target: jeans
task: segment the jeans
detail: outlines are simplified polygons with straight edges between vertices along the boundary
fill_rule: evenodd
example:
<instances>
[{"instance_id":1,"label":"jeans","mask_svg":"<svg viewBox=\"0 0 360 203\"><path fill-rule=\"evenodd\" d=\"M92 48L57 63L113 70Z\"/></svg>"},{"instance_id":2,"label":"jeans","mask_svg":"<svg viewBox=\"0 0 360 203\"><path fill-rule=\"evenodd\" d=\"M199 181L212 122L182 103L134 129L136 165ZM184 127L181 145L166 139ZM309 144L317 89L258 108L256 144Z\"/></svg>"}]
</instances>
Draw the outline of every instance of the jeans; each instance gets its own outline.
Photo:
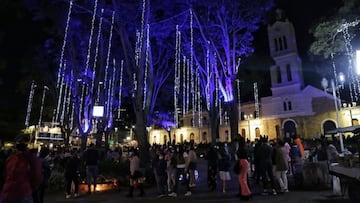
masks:
<instances>
[{"instance_id":1,"label":"jeans","mask_svg":"<svg viewBox=\"0 0 360 203\"><path fill-rule=\"evenodd\" d=\"M87 181L88 187L88 191L91 192L91 181L93 178L94 192L96 189L97 180L98 172L98 166L96 165L90 165L86 166Z\"/></svg>"}]
</instances>

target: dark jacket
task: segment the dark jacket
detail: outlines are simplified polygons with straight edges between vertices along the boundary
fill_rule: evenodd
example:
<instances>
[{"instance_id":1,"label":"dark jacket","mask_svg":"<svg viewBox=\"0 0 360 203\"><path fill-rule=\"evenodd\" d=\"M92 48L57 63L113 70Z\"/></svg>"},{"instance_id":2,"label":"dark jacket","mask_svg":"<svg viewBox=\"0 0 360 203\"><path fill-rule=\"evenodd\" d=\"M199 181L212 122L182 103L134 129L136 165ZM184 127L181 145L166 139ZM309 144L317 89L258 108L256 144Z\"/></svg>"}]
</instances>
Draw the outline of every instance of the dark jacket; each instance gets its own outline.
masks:
<instances>
[{"instance_id":1,"label":"dark jacket","mask_svg":"<svg viewBox=\"0 0 360 203\"><path fill-rule=\"evenodd\" d=\"M94 148L91 148L87 149L84 153L84 159L86 166L96 165L98 164L99 156L98 151Z\"/></svg>"},{"instance_id":2,"label":"dark jacket","mask_svg":"<svg viewBox=\"0 0 360 203\"><path fill-rule=\"evenodd\" d=\"M164 159L159 159L159 160L156 167L156 171L158 176L165 176L166 174L167 163L166 162Z\"/></svg>"}]
</instances>

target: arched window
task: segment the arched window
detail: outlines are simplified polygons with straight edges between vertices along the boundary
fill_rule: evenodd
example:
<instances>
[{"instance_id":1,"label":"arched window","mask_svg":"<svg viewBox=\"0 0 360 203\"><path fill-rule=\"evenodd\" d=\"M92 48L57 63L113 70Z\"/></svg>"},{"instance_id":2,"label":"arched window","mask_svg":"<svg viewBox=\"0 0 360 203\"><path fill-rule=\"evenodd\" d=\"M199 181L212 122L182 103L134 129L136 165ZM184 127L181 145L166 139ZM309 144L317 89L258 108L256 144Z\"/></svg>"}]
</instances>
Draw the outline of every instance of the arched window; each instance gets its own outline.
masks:
<instances>
[{"instance_id":1,"label":"arched window","mask_svg":"<svg viewBox=\"0 0 360 203\"><path fill-rule=\"evenodd\" d=\"M332 120L328 120L324 122L323 125L323 130L324 130L323 132L325 133L331 130L332 130L336 129L336 125L335 122L331 121Z\"/></svg>"},{"instance_id":2,"label":"arched window","mask_svg":"<svg viewBox=\"0 0 360 203\"><path fill-rule=\"evenodd\" d=\"M290 112L292 109L292 105L291 101L288 101L288 108Z\"/></svg>"},{"instance_id":3,"label":"arched window","mask_svg":"<svg viewBox=\"0 0 360 203\"><path fill-rule=\"evenodd\" d=\"M279 50L278 45L277 38L274 38L275 51L278 51Z\"/></svg>"},{"instance_id":4,"label":"arched window","mask_svg":"<svg viewBox=\"0 0 360 203\"><path fill-rule=\"evenodd\" d=\"M283 107L284 111L287 111L287 106L286 102L283 102Z\"/></svg>"},{"instance_id":5,"label":"arched window","mask_svg":"<svg viewBox=\"0 0 360 203\"><path fill-rule=\"evenodd\" d=\"M279 66L278 65L276 69L277 77L277 83L281 83L282 81L281 75L281 71Z\"/></svg>"},{"instance_id":6,"label":"arched window","mask_svg":"<svg viewBox=\"0 0 360 203\"><path fill-rule=\"evenodd\" d=\"M284 49L287 49L287 45L286 36L283 36Z\"/></svg>"},{"instance_id":7,"label":"arched window","mask_svg":"<svg viewBox=\"0 0 360 203\"><path fill-rule=\"evenodd\" d=\"M280 37L278 38L279 42L279 47L280 51L283 50L283 45L282 38Z\"/></svg>"},{"instance_id":8,"label":"arched window","mask_svg":"<svg viewBox=\"0 0 360 203\"><path fill-rule=\"evenodd\" d=\"M255 129L255 134L257 138L260 137L260 130L257 126Z\"/></svg>"},{"instance_id":9,"label":"arched window","mask_svg":"<svg viewBox=\"0 0 360 203\"><path fill-rule=\"evenodd\" d=\"M291 68L290 64L288 64L286 65L287 79L288 81L292 81L292 77Z\"/></svg>"}]
</instances>

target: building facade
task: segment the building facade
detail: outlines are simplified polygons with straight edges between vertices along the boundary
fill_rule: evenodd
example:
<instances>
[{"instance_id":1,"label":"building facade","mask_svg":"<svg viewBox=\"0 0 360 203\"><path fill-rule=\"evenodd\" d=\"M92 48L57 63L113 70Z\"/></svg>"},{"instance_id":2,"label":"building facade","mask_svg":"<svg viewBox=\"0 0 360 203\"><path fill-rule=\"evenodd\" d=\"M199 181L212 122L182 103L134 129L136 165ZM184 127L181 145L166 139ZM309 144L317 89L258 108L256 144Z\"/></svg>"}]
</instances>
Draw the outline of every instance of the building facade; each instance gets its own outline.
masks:
<instances>
[{"instance_id":1,"label":"building facade","mask_svg":"<svg viewBox=\"0 0 360 203\"><path fill-rule=\"evenodd\" d=\"M270 51L270 55L273 59L274 63L270 68L271 84L271 89L272 95L260 98L258 116L256 116L256 107L255 102L241 104L241 118L238 124L240 134L244 137L252 141L260 137L260 135L266 135L273 139L296 136L302 138L312 138L317 137L332 129L348 126L357 125L360 118L360 109L354 104L341 104L340 99L325 91L304 83L302 71L302 62L298 53L295 32L293 24L286 19L279 19L273 24L268 26L268 39ZM182 127L176 129L162 130L151 130L149 133L149 142L154 143L163 144L173 139L177 143L193 140L196 143L211 142L211 135L208 114L202 112L202 126L191 127L194 120L200 119L196 113L194 118L191 112L182 118ZM224 142L231 141L230 134L230 126L226 113L220 124L218 141ZM342 107L336 112L335 103ZM337 122L337 114L339 119L339 125Z\"/></svg>"}]
</instances>

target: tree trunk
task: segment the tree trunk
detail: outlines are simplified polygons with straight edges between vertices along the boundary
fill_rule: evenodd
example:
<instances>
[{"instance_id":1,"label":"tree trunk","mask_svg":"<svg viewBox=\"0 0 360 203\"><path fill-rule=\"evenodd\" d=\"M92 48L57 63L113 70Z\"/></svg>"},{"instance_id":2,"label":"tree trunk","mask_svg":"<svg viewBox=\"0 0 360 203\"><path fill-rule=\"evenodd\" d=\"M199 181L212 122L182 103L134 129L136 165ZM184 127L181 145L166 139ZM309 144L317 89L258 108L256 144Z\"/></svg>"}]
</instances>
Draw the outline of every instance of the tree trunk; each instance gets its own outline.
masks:
<instances>
[{"instance_id":1,"label":"tree trunk","mask_svg":"<svg viewBox=\"0 0 360 203\"><path fill-rule=\"evenodd\" d=\"M81 149L80 147L81 151L82 152L86 150L87 140L87 135L81 135Z\"/></svg>"},{"instance_id":2,"label":"tree trunk","mask_svg":"<svg viewBox=\"0 0 360 203\"><path fill-rule=\"evenodd\" d=\"M138 142L139 152L139 156L141 163L142 166L144 166L148 165L150 159L149 152L149 145L147 137L146 127L145 125L144 114L142 110L141 109L136 111L136 121L135 134L135 138Z\"/></svg>"},{"instance_id":3,"label":"tree trunk","mask_svg":"<svg viewBox=\"0 0 360 203\"><path fill-rule=\"evenodd\" d=\"M231 136L231 140L233 140L238 137L238 125L239 117L237 101L236 103L235 100L232 101L226 104L228 108L226 108L230 111L228 111L230 123Z\"/></svg>"},{"instance_id":4,"label":"tree trunk","mask_svg":"<svg viewBox=\"0 0 360 203\"><path fill-rule=\"evenodd\" d=\"M219 130L219 113L218 109L215 105L215 102L212 102L211 105L209 113L210 120L211 136L211 143L212 145L216 144L217 138L218 138Z\"/></svg>"}]
</instances>

